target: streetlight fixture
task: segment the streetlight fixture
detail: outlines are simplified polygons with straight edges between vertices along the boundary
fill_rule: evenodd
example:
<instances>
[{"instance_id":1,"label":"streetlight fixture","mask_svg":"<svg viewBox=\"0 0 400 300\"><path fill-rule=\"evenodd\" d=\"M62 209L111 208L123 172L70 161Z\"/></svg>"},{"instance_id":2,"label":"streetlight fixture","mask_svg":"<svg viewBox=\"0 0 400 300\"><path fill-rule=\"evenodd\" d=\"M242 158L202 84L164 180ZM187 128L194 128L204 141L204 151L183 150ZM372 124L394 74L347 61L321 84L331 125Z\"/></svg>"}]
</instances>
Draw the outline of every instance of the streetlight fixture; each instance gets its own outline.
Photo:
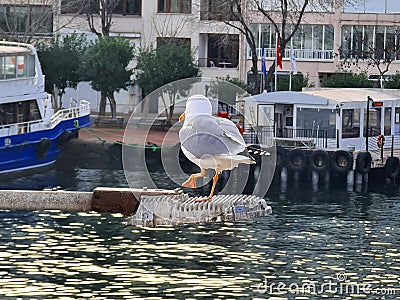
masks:
<instances>
[{"instance_id":1,"label":"streetlight fixture","mask_svg":"<svg viewBox=\"0 0 400 300\"><path fill-rule=\"evenodd\" d=\"M365 134L366 140L366 150L368 153L368 148L369 132L369 114L370 102L374 103L373 99L369 96L367 96L367 108L366 125L366 136Z\"/></svg>"},{"instance_id":2,"label":"streetlight fixture","mask_svg":"<svg viewBox=\"0 0 400 300\"><path fill-rule=\"evenodd\" d=\"M336 106L336 112L337 116L341 117L340 116L340 108L338 104Z\"/></svg>"}]
</instances>

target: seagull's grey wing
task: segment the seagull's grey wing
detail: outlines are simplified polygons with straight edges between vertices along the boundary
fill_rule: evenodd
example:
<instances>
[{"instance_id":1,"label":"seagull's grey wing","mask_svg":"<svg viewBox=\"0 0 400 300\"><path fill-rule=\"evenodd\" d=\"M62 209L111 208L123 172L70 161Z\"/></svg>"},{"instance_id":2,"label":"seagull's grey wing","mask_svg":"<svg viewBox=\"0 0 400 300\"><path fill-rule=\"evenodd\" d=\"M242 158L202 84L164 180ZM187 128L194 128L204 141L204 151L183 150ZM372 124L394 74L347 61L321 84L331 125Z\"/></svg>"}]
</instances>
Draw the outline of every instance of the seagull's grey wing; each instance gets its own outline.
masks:
<instances>
[{"instance_id":1,"label":"seagull's grey wing","mask_svg":"<svg viewBox=\"0 0 400 300\"><path fill-rule=\"evenodd\" d=\"M224 135L230 138L236 142L244 147L246 147L246 145L242 135L240 133L236 125L231 121L227 119L221 118L217 118L219 126L222 130Z\"/></svg>"},{"instance_id":2,"label":"seagull's grey wing","mask_svg":"<svg viewBox=\"0 0 400 300\"><path fill-rule=\"evenodd\" d=\"M219 119L211 116L197 116L199 117L192 118L186 122L180 131L179 135L182 147L196 157L199 158L205 155L234 155L242 152L245 148L245 146L234 139L230 135L235 136L229 131L224 130L219 121Z\"/></svg>"}]
</instances>

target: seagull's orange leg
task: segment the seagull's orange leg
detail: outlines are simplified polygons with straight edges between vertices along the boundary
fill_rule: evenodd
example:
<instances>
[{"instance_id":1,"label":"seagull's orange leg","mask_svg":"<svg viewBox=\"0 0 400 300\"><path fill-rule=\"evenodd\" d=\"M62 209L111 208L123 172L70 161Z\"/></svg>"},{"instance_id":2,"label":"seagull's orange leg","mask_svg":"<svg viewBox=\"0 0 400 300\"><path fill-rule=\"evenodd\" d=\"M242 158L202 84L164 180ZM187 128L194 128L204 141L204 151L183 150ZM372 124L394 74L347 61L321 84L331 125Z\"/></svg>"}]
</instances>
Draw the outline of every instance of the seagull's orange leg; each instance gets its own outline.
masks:
<instances>
[{"instance_id":1,"label":"seagull's orange leg","mask_svg":"<svg viewBox=\"0 0 400 300\"><path fill-rule=\"evenodd\" d=\"M215 175L213 178L213 182L210 194L208 197L201 199L196 200L196 202L201 202L210 201L212 199L214 192L216 184L218 180L219 174L217 171Z\"/></svg>"},{"instance_id":2,"label":"seagull's orange leg","mask_svg":"<svg viewBox=\"0 0 400 300\"><path fill-rule=\"evenodd\" d=\"M186 181L181 185L184 187L191 187L193 189L197 188L196 187L196 179L199 178L205 177L206 173L206 170L202 168L200 173L192 174L187 181Z\"/></svg>"}]
</instances>

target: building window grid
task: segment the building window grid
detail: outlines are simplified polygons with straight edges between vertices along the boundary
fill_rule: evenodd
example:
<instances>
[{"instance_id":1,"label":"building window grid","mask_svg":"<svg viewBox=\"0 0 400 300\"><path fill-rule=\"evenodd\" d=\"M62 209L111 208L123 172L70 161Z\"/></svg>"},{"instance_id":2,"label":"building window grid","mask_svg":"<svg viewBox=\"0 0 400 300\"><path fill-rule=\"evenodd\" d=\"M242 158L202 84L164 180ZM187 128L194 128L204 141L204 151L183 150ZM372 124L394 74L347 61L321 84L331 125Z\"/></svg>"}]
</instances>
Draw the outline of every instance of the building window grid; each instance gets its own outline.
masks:
<instances>
[{"instance_id":1,"label":"building window grid","mask_svg":"<svg viewBox=\"0 0 400 300\"><path fill-rule=\"evenodd\" d=\"M300 34L300 48L293 47L293 39L296 37L292 37L290 44L291 48L287 48L285 50L285 58L289 60L291 49L295 52L296 59L301 60L333 60L333 39L332 42L332 49L326 49L327 42L325 32L333 25L319 24L309 24L305 25L300 25L296 34ZM263 46L262 43L264 36L264 52L266 58L275 58L276 49L275 42L276 37L274 27L270 24L259 24L256 28L258 32L257 50L259 59L261 59ZM320 42L320 47L317 47L314 35L314 26L321 26L322 34L322 39ZM311 39L310 43L311 47L306 47L305 42L306 36L305 32L306 26L310 26L310 35ZM247 59L251 59L251 51L248 46ZM268 42L265 38L265 32L268 32Z\"/></svg>"},{"instance_id":2,"label":"building window grid","mask_svg":"<svg viewBox=\"0 0 400 300\"><path fill-rule=\"evenodd\" d=\"M191 0L158 0L158 13L191 13ZM172 10L173 5L171 4L175 3L178 4L180 10L176 11Z\"/></svg>"},{"instance_id":3,"label":"building window grid","mask_svg":"<svg viewBox=\"0 0 400 300\"><path fill-rule=\"evenodd\" d=\"M350 47L349 52L351 53L347 53L346 48L341 54L341 58L352 59L363 58L366 52L371 50L368 47L366 40L366 27L370 25L361 25L362 29L361 53L356 52L356 49L354 49L355 30L354 29L356 25L344 25L341 29L342 32L341 37L341 45L343 48L344 42L344 38L343 31L345 26L350 26ZM376 38L377 36L377 26L373 25L371 45L371 49L378 49L376 44L377 44ZM383 28L383 49L379 49L382 50L387 46L387 40L388 28L394 26L386 26L378 25ZM394 41L395 45L399 43L400 36L396 34L394 36ZM399 54L394 60L400 60ZM396 28L395 31L400 30L400 28ZM382 55L386 55L386 53L382 53Z\"/></svg>"}]
</instances>

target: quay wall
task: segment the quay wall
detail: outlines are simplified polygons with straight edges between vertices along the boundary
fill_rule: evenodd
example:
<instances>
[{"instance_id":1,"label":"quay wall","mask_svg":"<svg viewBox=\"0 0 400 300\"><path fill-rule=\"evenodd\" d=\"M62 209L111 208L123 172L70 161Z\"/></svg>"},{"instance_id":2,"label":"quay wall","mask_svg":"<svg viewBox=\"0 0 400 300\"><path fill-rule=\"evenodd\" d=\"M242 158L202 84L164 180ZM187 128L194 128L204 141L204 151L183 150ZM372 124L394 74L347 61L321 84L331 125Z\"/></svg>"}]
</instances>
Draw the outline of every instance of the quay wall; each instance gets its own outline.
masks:
<instances>
[{"instance_id":1,"label":"quay wall","mask_svg":"<svg viewBox=\"0 0 400 300\"><path fill-rule=\"evenodd\" d=\"M240 167L233 171L238 178L248 178L243 192L250 194L256 187L257 181L272 181L272 188L280 187L284 189L306 185L315 189L320 187L329 188L344 188L352 190L366 189L369 184L381 183L385 181L399 182L400 168L399 157L386 157L384 162L377 160L375 156L368 152L351 151L342 149L317 149L285 148L279 146L261 149L260 145L249 145L253 149L260 149L260 151L250 151L257 163L248 169ZM122 169L122 145L118 143L80 140L72 140L65 148L57 161L57 166L71 168L75 167L88 168ZM152 170L163 170L161 159L161 148L155 148L149 145L149 149L137 149L137 156L146 155L147 166ZM180 150L178 145L170 149L172 155L177 156L179 151L179 162L186 173L198 172L198 168L184 157ZM265 178L260 178L259 169L263 167L274 168ZM221 175L222 181L229 175L229 171ZM268 152L271 156L259 155ZM273 160L276 164L272 165Z\"/></svg>"}]
</instances>

